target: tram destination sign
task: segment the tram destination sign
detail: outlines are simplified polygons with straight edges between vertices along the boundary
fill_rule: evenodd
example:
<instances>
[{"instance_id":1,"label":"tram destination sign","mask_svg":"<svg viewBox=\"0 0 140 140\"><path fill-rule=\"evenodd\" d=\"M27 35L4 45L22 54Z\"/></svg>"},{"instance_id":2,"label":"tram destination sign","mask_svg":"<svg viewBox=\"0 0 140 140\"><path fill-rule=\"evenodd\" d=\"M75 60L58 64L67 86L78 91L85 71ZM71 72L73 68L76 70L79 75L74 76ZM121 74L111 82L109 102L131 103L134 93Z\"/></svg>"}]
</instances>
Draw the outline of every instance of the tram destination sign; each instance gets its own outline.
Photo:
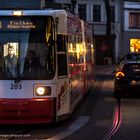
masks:
<instances>
[{"instance_id":1,"label":"tram destination sign","mask_svg":"<svg viewBox=\"0 0 140 140\"><path fill-rule=\"evenodd\" d=\"M10 20L11 21L7 21L3 22L5 21L0 21L0 30L11 30L14 29L12 30L20 29L24 29L22 30L26 29L24 30L29 29L35 29L36 27L36 26L33 22L29 21L20 21L22 20L18 21L14 21Z\"/></svg>"},{"instance_id":2,"label":"tram destination sign","mask_svg":"<svg viewBox=\"0 0 140 140\"><path fill-rule=\"evenodd\" d=\"M7 19L2 18L2 20L0 17L0 31L5 31L16 30L14 31L19 30L24 30L22 31L27 30L43 30L44 24L43 20L42 23L41 21L40 23L38 19L31 20L29 19L21 19L23 18L16 20L18 19L5 18Z\"/></svg>"}]
</instances>

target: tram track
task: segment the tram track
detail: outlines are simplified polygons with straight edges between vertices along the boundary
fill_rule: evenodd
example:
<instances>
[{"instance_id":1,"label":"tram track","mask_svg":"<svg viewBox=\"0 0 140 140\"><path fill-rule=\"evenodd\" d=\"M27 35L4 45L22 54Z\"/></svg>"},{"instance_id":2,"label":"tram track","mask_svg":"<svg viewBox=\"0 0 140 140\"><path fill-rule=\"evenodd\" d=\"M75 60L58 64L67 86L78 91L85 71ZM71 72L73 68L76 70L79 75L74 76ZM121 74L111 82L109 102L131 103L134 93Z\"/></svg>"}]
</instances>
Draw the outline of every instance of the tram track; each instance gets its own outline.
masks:
<instances>
[{"instance_id":1,"label":"tram track","mask_svg":"<svg viewBox=\"0 0 140 140\"><path fill-rule=\"evenodd\" d=\"M103 85L102 85L104 81L105 83L106 81L106 77L107 76L102 74L98 76L98 81L99 82L95 81L99 84L95 86L97 89L94 88L94 95L96 95L96 100L95 98L96 104L94 101L94 105L91 106L90 104L93 104L93 97L92 99L90 95L91 102L90 103L88 99L88 107L89 111L88 112L86 108L85 110L87 111L85 112L82 111L82 116L77 120L66 129L57 133L52 136L45 135L43 139L45 140L58 139L62 139L66 138L66 137L71 135L75 132L81 128L90 120L89 115L90 117L93 107L95 111L99 111L99 113L96 115L94 113L94 122L102 120L101 121L105 119L104 117L104 112L107 114L106 112L109 110L110 113L111 111L111 116L109 116L109 119L114 118L113 121L111 128L106 132L106 130L105 129L101 139L106 140L111 140L111 139L115 134L119 128L119 127L121 123L121 111L120 113L121 107L121 100L117 100L117 104L116 105L114 98L113 101L113 105L111 109L110 108L108 109L106 111L106 107L104 110L105 110L102 114L100 111L104 111L103 110L101 107L102 110L100 110L100 106L99 105L99 109L95 110L96 105L98 105L97 103L97 99L103 99L100 101L104 101L106 95L102 96L104 94L101 94L102 90L101 87L103 86L106 88L106 92L110 92L109 94L107 93L107 95L111 95L112 93L112 87L106 87L106 85L110 85L108 83ZM29 129L25 129L17 131L10 134L15 134L12 136L6 137L6 139L4 140L9 140L26 139L30 139L34 140L41 139L42 136L35 136L34 130L35 128L32 129L28 128ZM114 106L115 104L115 109L113 115L112 112L113 108L114 110ZM108 75L108 79L107 80L109 80L111 79L110 75ZM99 95L102 98L98 98ZM80 123L78 122L82 122L82 124ZM111 124L107 124L108 126ZM30 133L33 132L32 134ZM96 117L97 115L97 119ZM105 101L106 103L106 100ZM110 104L109 105L110 107ZM83 111L83 108L82 109ZM108 115L107 116L108 118Z\"/></svg>"},{"instance_id":2,"label":"tram track","mask_svg":"<svg viewBox=\"0 0 140 140\"><path fill-rule=\"evenodd\" d=\"M103 140L110 140L111 138L117 131L118 130L121 123L121 99L118 99L117 101L117 105L115 110L113 124L111 128L108 132Z\"/></svg>"}]
</instances>

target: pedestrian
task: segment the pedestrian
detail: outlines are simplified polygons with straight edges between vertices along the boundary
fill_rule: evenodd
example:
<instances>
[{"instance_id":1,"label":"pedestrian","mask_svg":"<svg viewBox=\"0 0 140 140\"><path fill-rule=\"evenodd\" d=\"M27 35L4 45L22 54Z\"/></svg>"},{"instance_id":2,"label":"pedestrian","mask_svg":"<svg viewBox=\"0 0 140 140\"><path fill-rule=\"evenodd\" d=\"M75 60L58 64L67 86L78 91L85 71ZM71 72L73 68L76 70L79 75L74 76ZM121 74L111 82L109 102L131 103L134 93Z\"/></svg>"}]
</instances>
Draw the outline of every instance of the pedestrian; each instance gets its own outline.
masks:
<instances>
[{"instance_id":1,"label":"pedestrian","mask_svg":"<svg viewBox=\"0 0 140 140\"><path fill-rule=\"evenodd\" d=\"M30 50L27 52L27 56L25 60L24 69L24 73L27 77L27 75L30 76L36 76L37 73L40 65L39 59L36 57L35 52L34 50Z\"/></svg>"},{"instance_id":2,"label":"pedestrian","mask_svg":"<svg viewBox=\"0 0 140 140\"><path fill-rule=\"evenodd\" d=\"M8 52L7 56L4 57L5 62L6 72L8 75L6 76L15 76L16 75L16 71L17 61L18 60L16 54L15 56L15 51L14 46L13 46L9 44L8 47Z\"/></svg>"}]
</instances>

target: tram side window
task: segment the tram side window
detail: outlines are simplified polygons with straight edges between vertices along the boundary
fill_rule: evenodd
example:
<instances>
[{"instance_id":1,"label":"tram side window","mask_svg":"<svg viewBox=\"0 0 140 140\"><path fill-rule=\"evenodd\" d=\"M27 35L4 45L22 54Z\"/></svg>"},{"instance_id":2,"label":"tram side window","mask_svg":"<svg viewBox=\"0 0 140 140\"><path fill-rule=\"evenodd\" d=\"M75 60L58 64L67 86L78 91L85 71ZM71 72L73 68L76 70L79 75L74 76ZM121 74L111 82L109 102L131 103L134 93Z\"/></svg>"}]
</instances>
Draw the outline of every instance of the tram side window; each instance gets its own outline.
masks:
<instances>
[{"instance_id":1,"label":"tram side window","mask_svg":"<svg viewBox=\"0 0 140 140\"><path fill-rule=\"evenodd\" d=\"M65 35L58 35L57 38L57 56L58 70L58 76L66 76L67 74L67 64L66 49L66 41L67 39Z\"/></svg>"},{"instance_id":2,"label":"tram side window","mask_svg":"<svg viewBox=\"0 0 140 140\"><path fill-rule=\"evenodd\" d=\"M66 52L66 36L64 35L58 35L57 38L57 51L60 52Z\"/></svg>"},{"instance_id":3,"label":"tram side window","mask_svg":"<svg viewBox=\"0 0 140 140\"><path fill-rule=\"evenodd\" d=\"M46 42L47 40L46 45L47 45L46 52L47 56L46 57L46 69L50 76L50 77L53 76L54 76L55 72L55 54L54 56L55 52L55 49L54 36L53 22L51 18L48 18L47 22L46 31Z\"/></svg>"},{"instance_id":4,"label":"tram side window","mask_svg":"<svg viewBox=\"0 0 140 140\"><path fill-rule=\"evenodd\" d=\"M67 74L67 64L66 66L67 62L66 55L64 54L58 54L58 76L66 76Z\"/></svg>"},{"instance_id":5,"label":"tram side window","mask_svg":"<svg viewBox=\"0 0 140 140\"><path fill-rule=\"evenodd\" d=\"M91 49L91 45L87 45L86 60L87 64L88 62L92 62L92 58Z\"/></svg>"}]
</instances>

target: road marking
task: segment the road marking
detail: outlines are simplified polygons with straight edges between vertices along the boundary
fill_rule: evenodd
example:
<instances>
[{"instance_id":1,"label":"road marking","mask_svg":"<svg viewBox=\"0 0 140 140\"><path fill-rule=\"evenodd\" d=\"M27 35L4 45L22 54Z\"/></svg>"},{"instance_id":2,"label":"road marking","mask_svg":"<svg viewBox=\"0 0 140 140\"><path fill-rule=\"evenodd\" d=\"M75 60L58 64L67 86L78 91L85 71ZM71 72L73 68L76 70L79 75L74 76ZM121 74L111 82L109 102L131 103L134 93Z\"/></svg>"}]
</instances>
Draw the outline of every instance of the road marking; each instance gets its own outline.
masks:
<instances>
[{"instance_id":1,"label":"road marking","mask_svg":"<svg viewBox=\"0 0 140 140\"><path fill-rule=\"evenodd\" d=\"M57 135L47 139L45 140L59 140L63 139L76 131L86 124L89 120L89 116L82 116L78 118L73 124L69 126L66 130L59 133Z\"/></svg>"}]
</instances>

